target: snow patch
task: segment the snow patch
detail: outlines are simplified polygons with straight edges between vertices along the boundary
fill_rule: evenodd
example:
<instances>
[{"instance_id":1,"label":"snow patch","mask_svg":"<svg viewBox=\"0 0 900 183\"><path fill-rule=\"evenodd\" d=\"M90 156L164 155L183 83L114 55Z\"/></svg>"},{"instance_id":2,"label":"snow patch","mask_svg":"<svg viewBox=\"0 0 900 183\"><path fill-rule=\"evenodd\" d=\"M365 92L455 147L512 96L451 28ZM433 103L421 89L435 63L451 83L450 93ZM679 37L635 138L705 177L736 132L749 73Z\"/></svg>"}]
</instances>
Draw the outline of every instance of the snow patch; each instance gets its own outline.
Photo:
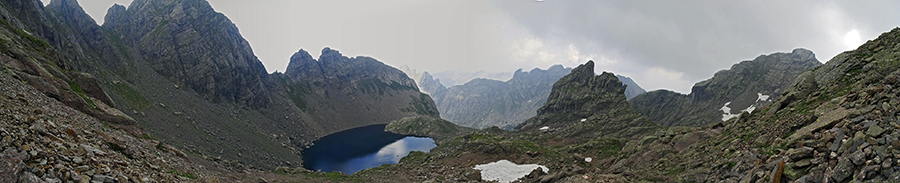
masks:
<instances>
[{"instance_id":1,"label":"snow patch","mask_svg":"<svg viewBox=\"0 0 900 183\"><path fill-rule=\"evenodd\" d=\"M752 105L747 108L743 110L740 110L744 112L752 113L752 111L756 109L755 105L756 104Z\"/></svg>"},{"instance_id":2,"label":"snow patch","mask_svg":"<svg viewBox=\"0 0 900 183\"><path fill-rule=\"evenodd\" d=\"M757 102L762 101L768 101L768 100L770 96L768 95L763 95L762 93L758 93L758 97Z\"/></svg>"},{"instance_id":3,"label":"snow patch","mask_svg":"<svg viewBox=\"0 0 900 183\"><path fill-rule=\"evenodd\" d=\"M580 122L584 122L588 119L584 118L580 120Z\"/></svg>"},{"instance_id":4,"label":"snow patch","mask_svg":"<svg viewBox=\"0 0 900 183\"><path fill-rule=\"evenodd\" d=\"M590 157L586 157L584 161L588 162L588 163L592 161L592 158Z\"/></svg>"},{"instance_id":5,"label":"snow patch","mask_svg":"<svg viewBox=\"0 0 900 183\"><path fill-rule=\"evenodd\" d=\"M741 114L731 114L731 108L727 106L730 105L731 102L728 102L724 104L722 108L719 109L724 112L722 119L723 121L727 121L729 119L736 117L737 117Z\"/></svg>"},{"instance_id":6,"label":"snow patch","mask_svg":"<svg viewBox=\"0 0 900 183\"><path fill-rule=\"evenodd\" d=\"M761 93L757 93L758 97L756 101L755 100L756 104L752 104L745 109L741 110L741 112L745 112L752 113L757 107L756 105L761 101L769 101L770 96L769 95L765 95ZM722 115L722 119L723 121L727 121L729 119L740 116L740 113L736 114L731 114L731 110L732 109L727 106L732 102L728 102L723 105L723 107L719 109L724 112Z\"/></svg>"},{"instance_id":7,"label":"snow patch","mask_svg":"<svg viewBox=\"0 0 900 183\"><path fill-rule=\"evenodd\" d=\"M544 131L544 130L548 130L549 128L549 126L546 126L539 128L539 130Z\"/></svg>"},{"instance_id":8,"label":"snow patch","mask_svg":"<svg viewBox=\"0 0 900 183\"><path fill-rule=\"evenodd\" d=\"M527 164L519 165L511 162L507 160L498 160L500 161L479 165L477 165L472 169L481 170L481 175L482 180L489 181L497 181L503 183L508 183L519 179L531 173L535 168L541 168L544 173L548 173L549 169L545 166L534 164Z\"/></svg>"}]
</instances>

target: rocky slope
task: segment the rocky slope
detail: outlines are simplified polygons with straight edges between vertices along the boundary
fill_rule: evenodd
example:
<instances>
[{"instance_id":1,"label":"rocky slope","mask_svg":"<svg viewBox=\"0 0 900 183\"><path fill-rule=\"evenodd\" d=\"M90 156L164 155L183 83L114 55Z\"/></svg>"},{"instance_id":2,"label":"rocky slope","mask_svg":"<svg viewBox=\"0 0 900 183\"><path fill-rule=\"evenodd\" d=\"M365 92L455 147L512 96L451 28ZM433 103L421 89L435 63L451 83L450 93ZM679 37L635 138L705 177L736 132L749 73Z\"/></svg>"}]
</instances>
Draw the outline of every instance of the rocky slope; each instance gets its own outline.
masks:
<instances>
[{"instance_id":1,"label":"rocky slope","mask_svg":"<svg viewBox=\"0 0 900 183\"><path fill-rule=\"evenodd\" d=\"M782 98L754 113L726 121L716 137L701 141L681 153L666 157L666 161L660 160L656 166L664 169L646 167L647 172L671 172L681 180L698 181L713 181L770 182L774 180L802 182L890 182L900 179L900 167L897 161L900 150L898 115L897 85L900 72L900 28L895 28L853 50L839 54L823 65L800 75L793 83Z\"/></svg>"},{"instance_id":2,"label":"rocky slope","mask_svg":"<svg viewBox=\"0 0 900 183\"><path fill-rule=\"evenodd\" d=\"M751 61L744 61L734 65L730 69L717 72L712 78L695 84L690 94L686 95L664 90L652 91L634 98L630 102L633 108L657 123L666 126L701 126L718 122L737 116L743 111L751 112L755 109L760 108L782 97L782 93L791 87L792 80L787 78L794 78L804 72L817 66L821 65L810 50L803 49L796 49L789 53L777 53L759 56Z\"/></svg>"},{"instance_id":3,"label":"rocky slope","mask_svg":"<svg viewBox=\"0 0 900 183\"><path fill-rule=\"evenodd\" d=\"M144 139L134 137L125 132L112 128L106 123L73 109L46 95L24 82L5 73L0 73L0 111L0 120L0 133L3 137L0 141L0 182L86 182L90 181L107 182L176 182L184 181L197 182L219 181L227 179L224 174L216 172L193 162L185 154L171 146L160 142L145 134ZM3 67L4 72L11 72L9 68Z\"/></svg>"},{"instance_id":4,"label":"rocky slope","mask_svg":"<svg viewBox=\"0 0 900 183\"><path fill-rule=\"evenodd\" d=\"M332 50L322 56L318 75L302 76L291 72L292 76L276 73L270 76L253 54L252 50L227 17L214 11L205 0L141 0L132 2L129 8L119 5L110 8L103 26L97 25L74 0L54 0L45 7L37 0L18 1L4 0L0 12L4 21L3 63L11 74L21 78L46 95L117 128L125 129L134 136L141 136L137 131L144 131L158 140L182 149L189 155L211 160L231 167L272 169L278 166L301 167L300 151L318 138L331 133L372 124L383 124L408 116L438 116L431 99L418 92L413 81L402 73L371 58L347 58Z\"/></svg>"}]
</instances>

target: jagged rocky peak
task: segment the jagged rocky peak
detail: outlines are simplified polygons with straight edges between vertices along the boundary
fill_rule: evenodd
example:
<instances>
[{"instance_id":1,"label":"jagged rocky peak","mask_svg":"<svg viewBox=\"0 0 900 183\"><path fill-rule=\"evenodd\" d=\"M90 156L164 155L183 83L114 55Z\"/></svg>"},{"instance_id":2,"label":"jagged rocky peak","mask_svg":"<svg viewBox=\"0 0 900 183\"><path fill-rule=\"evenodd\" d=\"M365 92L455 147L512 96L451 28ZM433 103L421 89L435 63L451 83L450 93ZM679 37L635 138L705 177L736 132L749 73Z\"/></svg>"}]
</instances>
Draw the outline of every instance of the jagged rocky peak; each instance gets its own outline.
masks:
<instances>
[{"instance_id":1,"label":"jagged rocky peak","mask_svg":"<svg viewBox=\"0 0 900 183\"><path fill-rule=\"evenodd\" d=\"M62 19L72 19L70 20L62 20L65 21L73 21L78 22L79 25L92 26L96 26L96 22L89 16L85 13L83 9L76 0L54 0L45 6L45 9L48 9L51 13L55 12L59 12L67 16L56 16Z\"/></svg>"},{"instance_id":2,"label":"jagged rocky peak","mask_svg":"<svg viewBox=\"0 0 900 183\"><path fill-rule=\"evenodd\" d=\"M254 54L249 44L240 34L236 26L224 15L217 12L205 0L134 0L123 13L120 6L113 6L106 18L111 21L104 22L103 27L113 30L118 33L125 44L134 46L140 52L143 59L159 74L196 92L208 100L215 102L235 102L254 107L265 107L271 101L265 88L263 82L269 79L266 69Z\"/></svg>"},{"instance_id":3,"label":"jagged rocky peak","mask_svg":"<svg viewBox=\"0 0 900 183\"><path fill-rule=\"evenodd\" d=\"M417 80L417 84L422 92L428 94L433 98L439 93L443 92L448 89L443 85L441 84L439 79L433 77L430 73L426 72L424 72L419 80Z\"/></svg>"},{"instance_id":4,"label":"jagged rocky peak","mask_svg":"<svg viewBox=\"0 0 900 183\"><path fill-rule=\"evenodd\" d=\"M537 110L537 115L516 127L519 130L529 131L534 130L543 131L554 128L558 135L568 137L583 137L590 138L602 135L607 135L631 138L647 133L657 126L633 110L629 105L624 94L626 88L613 73L605 72L599 75L594 74L594 61L589 61L571 70L569 74L564 76L555 83L544 105Z\"/></svg>"},{"instance_id":5,"label":"jagged rocky peak","mask_svg":"<svg viewBox=\"0 0 900 183\"><path fill-rule=\"evenodd\" d=\"M815 54L810 50L803 48L797 48L793 50L792 50L791 54L799 56L800 60L803 61L818 61L815 56Z\"/></svg>"},{"instance_id":6,"label":"jagged rocky peak","mask_svg":"<svg viewBox=\"0 0 900 183\"><path fill-rule=\"evenodd\" d=\"M297 52L291 56L290 61L288 65L284 74L291 77L298 78L309 78L313 80L320 80L324 79L322 68L320 67L318 62L306 51L301 49Z\"/></svg>"},{"instance_id":7,"label":"jagged rocky peak","mask_svg":"<svg viewBox=\"0 0 900 183\"><path fill-rule=\"evenodd\" d=\"M546 104L538 110L538 115L553 113L570 113L580 117L588 117L611 106L620 105L627 106L626 98L624 94L625 87L613 73L605 72L599 75L595 75L594 70L594 61L590 61L573 69L570 74L563 77L555 83Z\"/></svg>"},{"instance_id":8,"label":"jagged rocky peak","mask_svg":"<svg viewBox=\"0 0 900 183\"><path fill-rule=\"evenodd\" d=\"M104 18L104 24L110 24L114 25L119 23L118 21L122 20L124 18L126 11L126 7L117 3L116 3L107 10L107 14Z\"/></svg>"},{"instance_id":9,"label":"jagged rocky peak","mask_svg":"<svg viewBox=\"0 0 900 183\"><path fill-rule=\"evenodd\" d=\"M324 47L318 60L314 59L308 52L302 49L295 53L291 58L287 68L284 74L298 81L313 83L317 82L341 85L336 83L356 83L353 85L366 84L375 81L388 85L393 85L398 89L404 88L419 90L414 80L410 78L402 71L387 65L373 58L364 56L351 57L347 57L343 55L337 50L330 48Z\"/></svg>"}]
</instances>

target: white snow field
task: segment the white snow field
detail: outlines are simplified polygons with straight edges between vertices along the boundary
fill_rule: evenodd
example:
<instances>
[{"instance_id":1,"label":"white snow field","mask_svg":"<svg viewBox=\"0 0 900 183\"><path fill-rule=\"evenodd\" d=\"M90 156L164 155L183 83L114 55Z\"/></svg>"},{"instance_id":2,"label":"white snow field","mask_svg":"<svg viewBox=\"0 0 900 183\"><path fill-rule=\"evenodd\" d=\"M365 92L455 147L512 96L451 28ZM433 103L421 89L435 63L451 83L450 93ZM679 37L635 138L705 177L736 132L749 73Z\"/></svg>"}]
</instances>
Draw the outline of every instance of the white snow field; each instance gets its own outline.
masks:
<instances>
[{"instance_id":1,"label":"white snow field","mask_svg":"<svg viewBox=\"0 0 900 183\"><path fill-rule=\"evenodd\" d=\"M497 181L501 183L508 183L519 179L527 175L537 168L541 168L543 172L548 173L549 169L545 166L534 164L525 164L519 165L511 162L507 160L498 160L500 161L479 165L477 165L472 169L481 170L481 175L482 180L489 181Z\"/></svg>"}]
</instances>

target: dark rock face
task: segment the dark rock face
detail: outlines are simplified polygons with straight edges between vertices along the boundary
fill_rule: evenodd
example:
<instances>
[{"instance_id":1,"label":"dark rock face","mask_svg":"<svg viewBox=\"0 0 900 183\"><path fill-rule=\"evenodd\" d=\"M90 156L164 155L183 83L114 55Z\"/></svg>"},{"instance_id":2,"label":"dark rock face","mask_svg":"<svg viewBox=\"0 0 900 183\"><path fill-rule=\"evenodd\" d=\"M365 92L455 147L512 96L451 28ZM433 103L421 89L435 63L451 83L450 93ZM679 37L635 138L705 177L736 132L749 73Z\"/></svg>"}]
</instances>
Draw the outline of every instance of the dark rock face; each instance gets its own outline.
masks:
<instances>
[{"instance_id":1,"label":"dark rock face","mask_svg":"<svg viewBox=\"0 0 900 183\"><path fill-rule=\"evenodd\" d=\"M669 126L700 126L725 120L736 116L743 110L750 112L754 109L764 106L781 97L782 93L792 86L794 80L784 78L795 78L804 72L817 66L821 65L810 50L803 49L796 49L789 53L776 53L768 55L762 55L751 61L744 61L734 65L728 70L719 71L712 78L695 84L690 94L685 95L663 90L650 92L636 97L630 101L632 107L658 124Z\"/></svg>"},{"instance_id":2,"label":"dark rock face","mask_svg":"<svg viewBox=\"0 0 900 183\"><path fill-rule=\"evenodd\" d=\"M631 127L654 127L655 125L630 108L624 93L625 87L614 74L606 72L599 75L594 75L594 64L591 60L584 64L572 69L571 73L561 78L554 84L546 103L537 111L537 116L528 120L516 128L520 130L534 130L546 126L550 128L561 129L562 133L568 136L579 136L587 134L606 135L617 133L625 133L625 129Z\"/></svg>"},{"instance_id":3,"label":"dark rock face","mask_svg":"<svg viewBox=\"0 0 900 183\"><path fill-rule=\"evenodd\" d=\"M131 58L125 57L127 50L114 47L122 44L106 36L110 33L103 32L102 28L87 14L83 10L81 6L74 0L54 0L45 7L47 13L51 16L59 20L60 28L59 32L63 34L58 40L52 40L49 42L59 41L71 43L66 47L74 47L74 49L59 49L64 52L63 57L70 57L66 60L70 60L68 64L73 69L85 72L95 72L101 68L108 68L108 70L119 75L124 75L128 73L127 62L130 62ZM61 47L63 43L58 43Z\"/></svg>"},{"instance_id":4,"label":"dark rock face","mask_svg":"<svg viewBox=\"0 0 900 183\"><path fill-rule=\"evenodd\" d=\"M548 98L547 103L537 111L539 115L558 113L565 113L572 114L578 117L587 117L597 113L603 113L606 108L610 106L628 106L625 102L624 93L625 88L617 78L613 74L605 72L599 76L595 76L593 69L593 61L589 62L575 69L568 75L562 78L554 84L552 92Z\"/></svg>"},{"instance_id":5,"label":"dark rock face","mask_svg":"<svg viewBox=\"0 0 900 183\"><path fill-rule=\"evenodd\" d=\"M324 48L318 60L313 59L305 50L301 50L293 55L287 69L284 74L274 74L273 78L279 81L283 89L283 96L288 99L302 112L308 113L317 121L328 121L321 127L326 131L338 131L373 124L383 124L408 116L423 116L438 117L438 113L431 98L424 94L420 93L414 81L401 71L369 57L359 57L349 58L330 48Z\"/></svg>"},{"instance_id":6,"label":"dark rock face","mask_svg":"<svg viewBox=\"0 0 900 183\"><path fill-rule=\"evenodd\" d=\"M118 32L122 40L135 47L155 71L179 84L186 86L207 99L216 102L235 102L257 108L266 106L270 101L263 82L269 79L264 67L254 54L248 43L240 34L236 26L223 14L215 12L207 2L202 0L180 0L174 1L152 0L135 0L124 13L119 6L112 7L103 27Z\"/></svg>"}]
</instances>

